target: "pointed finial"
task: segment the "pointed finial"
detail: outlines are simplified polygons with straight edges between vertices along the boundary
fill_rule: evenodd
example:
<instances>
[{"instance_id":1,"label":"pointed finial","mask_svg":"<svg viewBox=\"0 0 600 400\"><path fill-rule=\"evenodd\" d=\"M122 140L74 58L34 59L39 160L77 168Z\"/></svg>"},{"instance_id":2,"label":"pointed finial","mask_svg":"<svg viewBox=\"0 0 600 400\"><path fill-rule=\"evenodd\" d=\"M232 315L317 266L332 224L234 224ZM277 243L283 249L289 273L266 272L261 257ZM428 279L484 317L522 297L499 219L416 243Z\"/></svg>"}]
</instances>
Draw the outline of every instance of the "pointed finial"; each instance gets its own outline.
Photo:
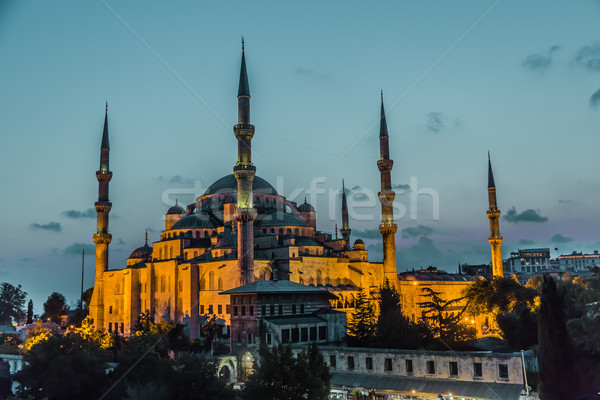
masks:
<instances>
[{"instance_id":1,"label":"pointed finial","mask_svg":"<svg viewBox=\"0 0 600 400\"><path fill-rule=\"evenodd\" d=\"M178 206L178 200L176 197L176 202L175 206Z\"/></svg>"},{"instance_id":2,"label":"pointed finial","mask_svg":"<svg viewBox=\"0 0 600 400\"><path fill-rule=\"evenodd\" d=\"M490 152L488 149L488 160L492 159L490 157Z\"/></svg>"},{"instance_id":3,"label":"pointed finial","mask_svg":"<svg viewBox=\"0 0 600 400\"><path fill-rule=\"evenodd\" d=\"M344 179L342 179L343 191L345 194L345 186Z\"/></svg>"},{"instance_id":4,"label":"pointed finial","mask_svg":"<svg viewBox=\"0 0 600 400\"><path fill-rule=\"evenodd\" d=\"M145 232L145 244L147 247L148 243L148 231L146 227Z\"/></svg>"},{"instance_id":5,"label":"pointed finial","mask_svg":"<svg viewBox=\"0 0 600 400\"><path fill-rule=\"evenodd\" d=\"M307 203L307 199L305 195L304 202L305 205Z\"/></svg>"},{"instance_id":6,"label":"pointed finial","mask_svg":"<svg viewBox=\"0 0 600 400\"><path fill-rule=\"evenodd\" d=\"M241 36L242 44L242 49L244 52L245 48L245 44L243 35Z\"/></svg>"},{"instance_id":7,"label":"pointed finial","mask_svg":"<svg viewBox=\"0 0 600 400\"><path fill-rule=\"evenodd\" d=\"M381 88L381 100L383 103L383 91Z\"/></svg>"},{"instance_id":8,"label":"pointed finial","mask_svg":"<svg viewBox=\"0 0 600 400\"><path fill-rule=\"evenodd\" d=\"M107 114L108 108L108 102L106 99L105 111Z\"/></svg>"}]
</instances>

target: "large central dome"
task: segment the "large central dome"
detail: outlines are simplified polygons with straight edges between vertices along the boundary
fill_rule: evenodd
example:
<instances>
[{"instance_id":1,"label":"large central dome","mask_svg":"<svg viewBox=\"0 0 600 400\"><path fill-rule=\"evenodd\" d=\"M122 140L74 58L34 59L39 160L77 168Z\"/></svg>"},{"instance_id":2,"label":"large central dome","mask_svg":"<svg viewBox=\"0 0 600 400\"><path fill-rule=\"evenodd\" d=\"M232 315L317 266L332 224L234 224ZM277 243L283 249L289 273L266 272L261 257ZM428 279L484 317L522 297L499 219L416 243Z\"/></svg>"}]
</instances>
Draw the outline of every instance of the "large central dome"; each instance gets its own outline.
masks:
<instances>
[{"instance_id":1,"label":"large central dome","mask_svg":"<svg viewBox=\"0 0 600 400\"><path fill-rule=\"evenodd\" d=\"M237 181L233 173L223 177L214 182L205 192L204 196L223 193L232 193L237 191ZM265 180L257 176L254 177L252 188L253 192L256 193L271 194L276 195L278 194L274 187Z\"/></svg>"}]
</instances>

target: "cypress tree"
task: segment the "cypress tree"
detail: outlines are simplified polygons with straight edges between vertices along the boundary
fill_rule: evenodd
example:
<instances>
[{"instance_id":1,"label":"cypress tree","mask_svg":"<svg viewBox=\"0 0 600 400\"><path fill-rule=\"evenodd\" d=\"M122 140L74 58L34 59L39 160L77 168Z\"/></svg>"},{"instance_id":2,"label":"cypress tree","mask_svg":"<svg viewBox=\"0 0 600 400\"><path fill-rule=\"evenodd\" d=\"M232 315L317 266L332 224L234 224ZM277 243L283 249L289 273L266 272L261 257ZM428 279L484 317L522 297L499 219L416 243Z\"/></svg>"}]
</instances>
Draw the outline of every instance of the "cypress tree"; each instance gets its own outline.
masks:
<instances>
[{"instance_id":1,"label":"cypress tree","mask_svg":"<svg viewBox=\"0 0 600 400\"><path fill-rule=\"evenodd\" d=\"M572 350L567 330L562 300L558 294L556 284L552 277L544 274L542 285L541 304L538 314L539 371L539 388L540 398L544 400L557 400L574 398L575 378L573 371L573 363Z\"/></svg>"}]
</instances>

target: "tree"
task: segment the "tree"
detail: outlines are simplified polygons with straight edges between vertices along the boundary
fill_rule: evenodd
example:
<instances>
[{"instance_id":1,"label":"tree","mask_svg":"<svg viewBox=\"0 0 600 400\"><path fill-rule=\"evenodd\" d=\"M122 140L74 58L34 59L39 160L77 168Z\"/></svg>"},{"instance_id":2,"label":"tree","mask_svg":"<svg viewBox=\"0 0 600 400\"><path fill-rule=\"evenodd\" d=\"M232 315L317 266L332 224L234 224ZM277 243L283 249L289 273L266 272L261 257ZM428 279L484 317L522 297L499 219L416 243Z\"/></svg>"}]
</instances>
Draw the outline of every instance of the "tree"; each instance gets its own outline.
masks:
<instances>
[{"instance_id":1,"label":"tree","mask_svg":"<svg viewBox=\"0 0 600 400\"><path fill-rule=\"evenodd\" d=\"M89 308L89 304L90 304L93 292L94 287L91 287L87 289L82 293L83 307L83 308L87 310Z\"/></svg>"},{"instance_id":2,"label":"tree","mask_svg":"<svg viewBox=\"0 0 600 400\"><path fill-rule=\"evenodd\" d=\"M542 286L541 303L538 315L538 332L539 382L540 399L547 400L573 398L574 382L572 350L570 340L568 336L563 307L563 303L558 293L554 279L548 275L544 275Z\"/></svg>"},{"instance_id":3,"label":"tree","mask_svg":"<svg viewBox=\"0 0 600 400\"><path fill-rule=\"evenodd\" d=\"M511 312L523 306L530 307L534 306L536 297L539 295L535 289L523 286L512 278L506 278L495 277L489 280L476 280L463 291L463 295L467 301L466 311L474 315L490 313L495 315L501 313Z\"/></svg>"},{"instance_id":4,"label":"tree","mask_svg":"<svg viewBox=\"0 0 600 400\"><path fill-rule=\"evenodd\" d=\"M31 298L28 303L26 324L32 324L33 322L33 302Z\"/></svg>"},{"instance_id":5,"label":"tree","mask_svg":"<svg viewBox=\"0 0 600 400\"><path fill-rule=\"evenodd\" d=\"M379 315L377 320L374 344L377 347L386 348L409 349L418 349L422 344L418 325L410 321L402 312L401 300L398 292L389 283L387 278L380 290L379 307Z\"/></svg>"},{"instance_id":6,"label":"tree","mask_svg":"<svg viewBox=\"0 0 600 400\"><path fill-rule=\"evenodd\" d=\"M496 318L499 326L508 345L515 350L527 349L537 344L538 329L537 318L537 314L533 312L527 307L521 307L520 310L516 310L515 312L498 314Z\"/></svg>"},{"instance_id":7,"label":"tree","mask_svg":"<svg viewBox=\"0 0 600 400\"><path fill-rule=\"evenodd\" d=\"M290 346L277 345L270 350L262 340L259 350L260 361L254 372L249 378L241 395L242 399L249 400L259 399L270 400L280 399L299 400L324 400L328 398L329 390L329 375L328 368L314 343L307 352L301 353L298 358L294 357Z\"/></svg>"},{"instance_id":8,"label":"tree","mask_svg":"<svg viewBox=\"0 0 600 400\"><path fill-rule=\"evenodd\" d=\"M355 300L355 311L353 312L347 329L348 344L352 346L363 347L367 347L371 345L374 337L376 327L375 325L376 321L375 312L372 302L361 290L358 294Z\"/></svg>"},{"instance_id":9,"label":"tree","mask_svg":"<svg viewBox=\"0 0 600 400\"><path fill-rule=\"evenodd\" d=\"M424 309L422 313L422 321L428 325L434 337L442 341L445 345L458 343L474 339L476 333L474 329L465 325L462 321L462 317L465 307L458 312L454 313L451 309L464 300L464 298L460 298L449 300L445 300L440 297L441 292L436 292L430 288L423 287L421 296L428 298L428 301L416 303Z\"/></svg>"},{"instance_id":10,"label":"tree","mask_svg":"<svg viewBox=\"0 0 600 400\"><path fill-rule=\"evenodd\" d=\"M58 399L69 400L100 398L108 386L108 379L105 372L106 368L102 350L96 345L83 339L76 335L67 334L52 336L48 340L37 343L25 354L22 372L18 372L17 379L20 383L19 392L20 396L30 396L34 399L46 398L50 400Z\"/></svg>"},{"instance_id":11,"label":"tree","mask_svg":"<svg viewBox=\"0 0 600 400\"><path fill-rule=\"evenodd\" d=\"M0 324L10 324L13 322L21 322L26 316L24 309L25 301L27 293L22 290L21 285L15 286L4 281L0 286Z\"/></svg>"},{"instance_id":12,"label":"tree","mask_svg":"<svg viewBox=\"0 0 600 400\"><path fill-rule=\"evenodd\" d=\"M50 321L60 324L61 322L61 316L65 314L69 309L66 299L63 295L57 292L53 292L48 298L43 306L44 312L43 318L50 319Z\"/></svg>"}]
</instances>

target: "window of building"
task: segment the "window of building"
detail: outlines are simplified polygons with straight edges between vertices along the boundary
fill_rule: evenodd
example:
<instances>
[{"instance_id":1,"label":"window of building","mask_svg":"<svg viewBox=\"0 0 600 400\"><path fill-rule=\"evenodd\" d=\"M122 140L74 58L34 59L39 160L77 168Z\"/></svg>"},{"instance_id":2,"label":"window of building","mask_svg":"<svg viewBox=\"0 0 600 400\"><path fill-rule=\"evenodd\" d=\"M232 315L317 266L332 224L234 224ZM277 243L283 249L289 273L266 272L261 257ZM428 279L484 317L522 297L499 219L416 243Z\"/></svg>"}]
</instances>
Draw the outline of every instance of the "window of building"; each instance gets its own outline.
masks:
<instances>
[{"instance_id":1,"label":"window of building","mask_svg":"<svg viewBox=\"0 0 600 400\"><path fill-rule=\"evenodd\" d=\"M121 334L124 334L124 323L121 323L120 326L120 330Z\"/></svg>"},{"instance_id":2,"label":"window of building","mask_svg":"<svg viewBox=\"0 0 600 400\"><path fill-rule=\"evenodd\" d=\"M308 340L308 329L307 327L303 327L302 329L301 327L301 342L307 342Z\"/></svg>"},{"instance_id":3,"label":"window of building","mask_svg":"<svg viewBox=\"0 0 600 400\"><path fill-rule=\"evenodd\" d=\"M250 332L249 334L248 332L247 339L248 344L253 344L253 336Z\"/></svg>"},{"instance_id":4,"label":"window of building","mask_svg":"<svg viewBox=\"0 0 600 400\"><path fill-rule=\"evenodd\" d=\"M230 304L226 304L226 314L230 314L231 313L230 310Z\"/></svg>"},{"instance_id":5,"label":"window of building","mask_svg":"<svg viewBox=\"0 0 600 400\"><path fill-rule=\"evenodd\" d=\"M237 336L237 344L241 344L242 342L241 333L238 333Z\"/></svg>"},{"instance_id":6,"label":"window of building","mask_svg":"<svg viewBox=\"0 0 600 400\"><path fill-rule=\"evenodd\" d=\"M327 326L320 326L319 329L319 340L327 340Z\"/></svg>"},{"instance_id":7,"label":"window of building","mask_svg":"<svg viewBox=\"0 0 600 400\"><path fill-rule=\"evenodd\" d=\"M304 304L300 304L300 314L304 314L305 311Z\"/></svg>"},{"instance_id":8,"label":"window of building","mask_svg":"<svg viewBox=\"0 0 600 400\"><path fill-rule=\"evenodd\" d=\"M262 317L266 316L266 305L261 305L261 316L264 316Z\"/></svg>"},{"instance_id":9,"label":"window of building","mask_svg":"<svg viewBox=\"0 0 600 400\"><path fill-rule=\"evenodd\" d=\"M426 362L427 374L435 374L435 361L431 360L430 360Z\"/></svg>"},{"instance_id":10,"label":"window of building","mask_svg":"<svg viewBox=\"0 0 600 400\"><path fill-rule=\"evenodd\" d=\"M254 307L255 306L251 305L249 307L249 316L254 316Z\"/></svg>"},{"instance_id":11,"label":"window of building","mask_svg":"<svg viewBox=\"0 0 600 400\"><path fill-rule=\"evenodd\" d=\"M449 370L450 376L458 376L458 363L456 362L449 362Z\"/></svg>"},{"instance_id":12,"label":"window of building","mask_svg":"<svg viewBox=\"0 0 600 400\"><path fill-rule=\"evenodd\" d=\"M237 297L235 296L233 296L232 301L234 305L237 304Z\"/></svg>"},{"instance_id":13,"label":"window of building","mask_svg":"<svg viewBox=\"0 0 600 400\"><path fill-rule=\"evenodd\" d=\"M112 332L112 322L109 322L108 325L108 332Z\"/></svg>"},{"instance_id":14,"label":"window of building","mask_svg":"<svg viewBox=\"0 0 600 400\"><path fill-rule=\"evenodd\" d=\"M296 304L293 304L292 307L292 314L294 314L295 316L296 312Z\"/></svg>"},{"instance_id":15,"label":"window of building","mask_svg":"<svg viewBox=\"0 0 600 400\"><path fill-rule=\"evenodd\" d=\"M246 314L246 308L245 306L241 306L241 316L245 316Z\"/></svg>"},{"instance_id":16,"label":"window of building","mask_svg":"<svg viewBox=\"0 0 600 400\"><path fill-rule=\"evenodd\" d=\"M235 306L233 308L233 316L237 316L238 314L238 308L239 307Z\"/></svg>"},{"instance_id":17,"label":"window of building","mask_svg":"<svg viewBox=\"0 0 600 400\"><path fill-rule=\"evenodd\" d=\"M289 343L290 339L290 330L288 329L283 329L281 335L282 339L282 343L286 344Z\"/></svg>"},{"instance_id":18,"label":"window of building","mask_svg":"<svg viewBox=\"0 0 600 400\"><path fill-rule=\"evenodd\" d=\"M409 359L405 360L405 365L407 374L412 374L413 372L413 364L412 359Z\"/></svg>"},{"instance_id":19,"label":"window of building","mask_svg":"<svg viewBox=\"0 0 600 400\"><path fill-rule=\"evenodd\" d=\"M299 329L297 328L292 328L291 332L292 336L292 342L294 343L298 343L299 341Z\"/></svg>"},{"instance_id":20,"label":"window of building","mask_svg":"<svg viewBox=\"0 0 600 400\"><path fill-rule=\"evenodd\" d=\"M200 305L200 314L204 314L205 309L204 306L205 305Z\"/></svg>"},{"instance_id":21,"label":"window of building","mask_svg":"<svg viewBox=\"0 0 600 400\"><path fill-rule=\"evenodd\" d=\"M279 303L278 310L279 315L283 315L283 306L284 305L280 304Z\"/></svg>"},{"instance_id":22,"label":"window of building","mask_svg":"<svg viewBox=\"0 0 600 400\"><path fill-rule=\"evenodd\" d=\"M220 303L218 306L218 314L221 315L222 315L222 306Z\"/></svg>"},{"instance_id":23,"label":"window of building","mask_svg":"<svg viewBox=\"0 0 600 400\"><path fill-rule=\"evenodd\" d=\"M275 310L274 312L275 308L274 305L270 305L270 314L271 316L275 314Z\"/></svg>"},{"instance_id":24,"label":"window of building","mask_svg":"<svg viewBox=\"0 0 600 400\"><path fill-rule=\"evenodd\" d=\"M317 328L313 326L314 327L310 327L310 341L316 341L317 339Z\"/></svg>"},{"instance_id":25,"label":"window of building","mask_svg":"<svg viewBox=\"0 0 600 400\"><path fill-rule=\"evenodd\" d=\"M482 363L480 362L474 362L474 377L482 377Z\"/></svg>"},{"instance_id":26,"label":"window of building","mask_svg":"<svg viewBox=\"0 0 600 400\"><path fill-rule=\"evenodd\" d=\"M272 336L270 333L266 335L267 344L270 345L272 344Z\"/></svg>"},{"instance_id":27,"label":"window of building","mask_svg":"<svg viewBox=\"0 0 600 400\"><path fill-rule=\"evenodd\" d=\"M368 370L372 370L373 368L373 362L372 357L366 357L365 361L366 363L366 369Z\"/></svg>"},{"instance_id":28,"label":"window of building","mask_svg":"<svg viewBox=\"0 0 600 400\"><path fill-rule=\"evenodd\" d=\"M329 363L330 367L336 368L336 355L330 355L329 358Z\"/></svg>"},{"instance_id":29,"label":"window of building","mask_svg":"<svg viewBox=\"0 0 600 400\"><path fill-rule=\"evenodd\" d=\"M109 314L112 314L113 308L113 306L110 306L109 309Z\"/></svg>"},{"instance_id":30,"label":"window of building","mask_svg":"<svg viewBox=\"0 0 600 400\"><path fill-rule=\"evenodd\" d=\"M508 368L507 364L500 364L498 365L499 377L501 379L507 379L509 378L508 373Z\"/></svg>"},{"instance_id":31,"label":"window of building","mask_svg":"<svg viewBox=\"0 0 600 400\"><path fill-rule=\"evenodd\" d=\"M384 363L384 370L387 371L392 371L392 359L390 358L385 358Z\"/></svg>"},{"instance_id":32,"label":"window of building","mask_svg":"<svg viewBox=\"0 0 600 400\"><path fill-rule=\"evenodd\" d=\"M210 304L208 306L208 312L209 314L213 314L213 306L214 305Z\"/></svg>"}]
</instances>

